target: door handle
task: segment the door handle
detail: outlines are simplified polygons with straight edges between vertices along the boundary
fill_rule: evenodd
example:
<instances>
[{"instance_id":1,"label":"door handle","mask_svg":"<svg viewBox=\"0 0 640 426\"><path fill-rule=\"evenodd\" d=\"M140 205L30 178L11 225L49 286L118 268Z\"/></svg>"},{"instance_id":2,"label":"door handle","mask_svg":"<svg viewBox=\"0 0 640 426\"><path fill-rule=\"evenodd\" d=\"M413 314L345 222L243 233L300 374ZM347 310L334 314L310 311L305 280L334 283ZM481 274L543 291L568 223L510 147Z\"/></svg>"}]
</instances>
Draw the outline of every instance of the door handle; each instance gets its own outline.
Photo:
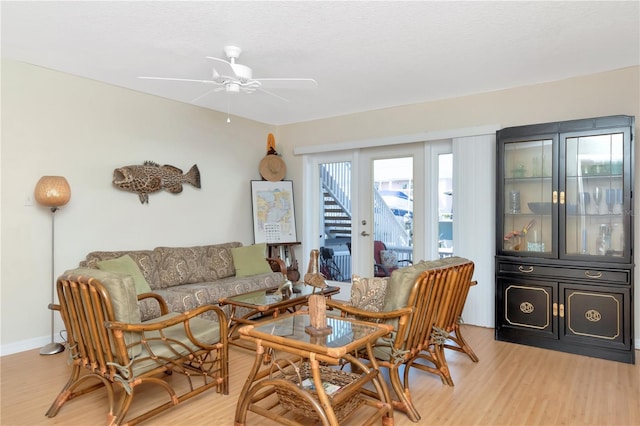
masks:
<instances>
[{"instance_id":1,"label":"door handle","mask_svg":"<svg viewBox=\"0 0 640 426\"><path fill-rule=\"evenodd\" d=\"M362 236L370 236L370 234L365 231L363 231L359 234Z\"/></svg>"}]
</instances>

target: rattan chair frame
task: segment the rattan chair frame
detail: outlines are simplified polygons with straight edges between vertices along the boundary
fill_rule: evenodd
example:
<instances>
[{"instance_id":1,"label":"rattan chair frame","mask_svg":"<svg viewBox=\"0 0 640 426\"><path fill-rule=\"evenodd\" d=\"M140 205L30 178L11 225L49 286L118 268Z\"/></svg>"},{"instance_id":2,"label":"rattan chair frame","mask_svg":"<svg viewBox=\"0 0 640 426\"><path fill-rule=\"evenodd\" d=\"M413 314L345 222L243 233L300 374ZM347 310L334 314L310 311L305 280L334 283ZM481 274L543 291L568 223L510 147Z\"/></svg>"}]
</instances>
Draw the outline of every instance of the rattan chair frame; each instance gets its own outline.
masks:
<instances>
[{"instance_id":1,"label":"rattan chair frame","mask_svg":"<svg viewBox=\"0 0 640 426\"><path fill-rule=\"evenodd\" d=\"M116 321L113 305L109 293L98 279L86 276L67 274L57 280L57 290L60 303L50 307L61 312L68 336L67 348L72 369L69 379L46 413L47 417L54 417L67 401L101 388L106 388L108 405L107 425L134 425L199 394L213 387L219 393L228 394L229 386L227 323L225 315L218 306L208 305L164 319L137 324L130 324ZM168 398L133 418L125 419L137 389L142 383L158 386L167 392ZM213 311L218 315L220 339L212 344L201 342L194 336L190 324L191 320L208 311ZM179 394L162 376L176 372L182 375L188 382L187 390ZM138 300L153 298L159 303L162 316L168 314L168 308L163 298L153 292L138 295ZM127 345L124 333L137 333L141 341ZM155 355L153 347L157 348L161 341L165 349L162 356ZM144 347L143 355L129 356L131 352ZM176 326L180 327L179 335L167 333L170 326L175 334ZM121 388L120 395L116 403L117 388Z\"/></svg>"},{"instance_id":2,"label":"rattan chair frame","mask_svg":"<svg viewBox=\"0 0 640 426\"><path fill-rule=\"evenodd\" d=\"M394 408L406 413L410 420L417 422L422 419L411 398L409 378L411 367L439 375L444 383L453 385L444 353L445 341L453 340L461 351L463 347L473 353L460 334L458 319L464 307L474 266L473 262L469 261L458 265L452 265L430 269L423 272L416 279L408 297L407 306L395 311L385 312L373 312L362 310L339 301L327 301L327 306L340 310L342 316L354 316L359 319L382 322L397 318L398 322L391 350L392 355L391 359L377 359L378 366L388 368L390 384L394 392ZM404 365L404 373L401 380L400 371ZM423 364L426 360L431 364ZM360 352L359 356L366 355Z\"/></svg>"},{"instance_id":3,"label":"rattan chair frame","mask_svg":"<svg viewBox=\"0 0 640 426\"><path fill-rule=\"evenodd\" d=\"M462 313L469 290L476 282L471 280L474 270L474 262L468 262L446 267L447 277L442 293L442 298L438 306L431 333L423 344L424 349L410 362L408 366L439 375L443 383L450 386L454 385L444 351L445 348L464 353L474 362L478 362L478 358L463 337L460 328L462 321ZM409 367L405 371L405 376L409 375ZM426 361L432 365L422 363L421 360Z\"/></svg>"}]
</instances>

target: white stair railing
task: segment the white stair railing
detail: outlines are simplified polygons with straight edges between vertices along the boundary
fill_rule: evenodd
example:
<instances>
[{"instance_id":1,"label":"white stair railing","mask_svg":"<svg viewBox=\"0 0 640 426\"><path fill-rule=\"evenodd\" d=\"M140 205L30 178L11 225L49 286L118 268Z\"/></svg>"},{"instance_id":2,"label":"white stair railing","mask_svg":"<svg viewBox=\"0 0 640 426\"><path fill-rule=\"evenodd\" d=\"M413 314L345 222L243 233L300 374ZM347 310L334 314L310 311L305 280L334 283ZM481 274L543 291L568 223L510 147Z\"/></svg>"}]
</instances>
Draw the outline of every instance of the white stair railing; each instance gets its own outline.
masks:
<instances>
[{"instance_id":1,"label":"white stair railing","mask_svg":"<svg viewBox=\"0 0 640 426\"><path fill-rule=\"evenodd\" d=\"M373 192L374 224L374 239L382 241L391 249L410 255L412 248L412 244L411 235L404 225L393 213L377 190ZM350 196L351 180L351 162L337 162L335 163L325 163L320 166L320 177L322 186L335 200L350 217L352 201Z\"/></svg>"}]
</instances>

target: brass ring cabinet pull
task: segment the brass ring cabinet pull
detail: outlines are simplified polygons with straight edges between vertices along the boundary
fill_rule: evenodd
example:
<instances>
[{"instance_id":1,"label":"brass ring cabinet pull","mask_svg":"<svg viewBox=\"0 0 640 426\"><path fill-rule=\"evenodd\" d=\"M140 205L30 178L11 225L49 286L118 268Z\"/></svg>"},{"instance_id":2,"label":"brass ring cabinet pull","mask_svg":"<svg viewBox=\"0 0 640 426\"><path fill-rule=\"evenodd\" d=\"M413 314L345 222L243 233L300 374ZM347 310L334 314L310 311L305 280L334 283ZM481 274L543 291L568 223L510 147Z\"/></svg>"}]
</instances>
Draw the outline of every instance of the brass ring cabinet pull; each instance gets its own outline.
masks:
<instances>
[{"instance_id":1,"label":"brass ring cabinet pull","mask_svg":"<svg viewBox=\"0 0 640 426\"><path fill-rule=\"evenodd\" d=\"M585 275L587 278L596 279L601 278L603 274L601 273L603 272L585 271Z\"/></svg>"},{"instance_id":2,"label":"brass ring cabinet pull","mask_svg":"<svg viewBox=\"0 0 640 426\"><path fill-rule=\"evenodd\" d=\"M519 266L518 269L521 272L526 273L530 273L534 271L534 270L533 266L529 266L528 269L526 269L522 266Z\"/></svg>"}]
</instances>

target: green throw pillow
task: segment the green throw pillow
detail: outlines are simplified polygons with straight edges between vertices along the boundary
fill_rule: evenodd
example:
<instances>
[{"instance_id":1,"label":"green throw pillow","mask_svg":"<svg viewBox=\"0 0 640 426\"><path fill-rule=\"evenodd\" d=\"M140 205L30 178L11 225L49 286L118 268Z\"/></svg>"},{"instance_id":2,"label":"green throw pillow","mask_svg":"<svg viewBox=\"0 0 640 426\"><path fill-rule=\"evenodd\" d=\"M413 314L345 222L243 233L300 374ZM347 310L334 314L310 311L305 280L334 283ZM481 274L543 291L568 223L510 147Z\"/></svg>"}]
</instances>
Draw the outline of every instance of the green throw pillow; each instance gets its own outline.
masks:
<instances>
[{"instance_id":1,"label":"green throw pillow","mask_svg":"<svg viewBox=\"0 0 640 426\"><path fill-rule=\"evenodd\" d=\"M135 262L129 255L126 255L121 257L113 259L103 260L96 263L98 269L105 271L119 273L129 275L133 278L137 294L147 293L153 291L141 272L138 266Z\"/></svg>"},{"instance_id":2,"label":"green throw pillow","mask_svg":"<svg viewBox=\"0 0 640 426\"><path fill-rule=\"evenodd\" d=\"M236 273L236 277L242 277L258 275L272 272L270 265L266 260L266 243L255 244L255 245L231 248L231 252Z\"/></svg>"}]
</instances>

